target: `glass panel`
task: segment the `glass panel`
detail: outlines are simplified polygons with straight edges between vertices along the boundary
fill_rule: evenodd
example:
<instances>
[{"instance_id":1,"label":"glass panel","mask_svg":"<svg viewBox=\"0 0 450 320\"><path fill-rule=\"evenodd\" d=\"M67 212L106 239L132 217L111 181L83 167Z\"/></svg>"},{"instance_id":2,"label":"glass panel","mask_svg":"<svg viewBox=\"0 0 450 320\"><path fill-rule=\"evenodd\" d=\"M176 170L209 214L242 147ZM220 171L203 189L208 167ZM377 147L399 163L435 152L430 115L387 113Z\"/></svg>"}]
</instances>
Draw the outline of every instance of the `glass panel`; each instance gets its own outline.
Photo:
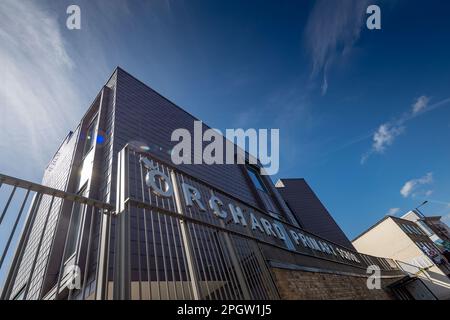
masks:
<instances>
[{"instance_id":1,"label":"glass panel","mask_svg":"<svg viewBox=\"0 0 450 320\"><path fill-rule=\"evenodd\" d=\"M95 127L96 123L96 118L95 118L90 125L87 131L86 136L85 143L83 151L83 156L87 154L93 146L94 144Z\"/></svg>"},{"instance_id":2,"label":"glass panel","mask_svg":"<svg viewBox=\"0 0 450 320\"><path fill-rule=\"evenodd\" d=\"M265 192L267 192L267 190L259 175L259 173L254 169L248 166L247 171L253 183L256 188Z\"/></svg>"},{"instance_id":3,"label":"glass panel","mask_svg":"<svg viewBox=\"0 0 450 320\"><path fill-rule=\"evenodd\" d=\"M82 223L85 209L86 205L75 202L73 206L72 220L71 222L68 239L67 240L66 252L65 259L66 259L73 255L75 252ZM85 187L78 193L84 197L85 191Z\"/></svg>"},{"instance_id":4,"label":"glass panel","mask_svg":"<svg viewBox=\"0 0 450 320\"><path fill-rule=\"evenodd\" d=\"M417 222L419 226L428 236L431 236L435 233L422 221L417 221Z\"/></svg>"}]
</instances>

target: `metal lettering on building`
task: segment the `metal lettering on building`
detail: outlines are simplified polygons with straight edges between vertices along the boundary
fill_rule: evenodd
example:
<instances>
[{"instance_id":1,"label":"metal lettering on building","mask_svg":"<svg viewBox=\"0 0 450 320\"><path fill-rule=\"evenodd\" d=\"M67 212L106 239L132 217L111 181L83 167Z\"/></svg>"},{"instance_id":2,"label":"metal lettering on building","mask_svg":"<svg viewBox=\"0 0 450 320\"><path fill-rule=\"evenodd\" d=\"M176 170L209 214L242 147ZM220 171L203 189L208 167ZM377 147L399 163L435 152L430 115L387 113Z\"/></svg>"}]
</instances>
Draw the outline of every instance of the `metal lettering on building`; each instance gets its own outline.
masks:
<instances>
[{"instance_id":1,"label":"metal lettering on building","mask_svg":"<svg viewBox=\"0 0 450 320\"><path fill-rule=\"evenodd\" d=\"M225 203L221 197L211 187L201 184L209 190L210 197L205 198L197 187L184 181L179 184L181 189L182 201L186 207L200 212L204 214L207 213L218 219L225 220L229 219L232 225L241 228L241 233L249 234L253 237L259 239L263 236L264 240L276 239L288 249L295 251L303 251L307 249L317 253L323 254L332 258L338 258L359 264L361 263L356 254L339 247L333 244L306 233L301 230L255 210L248 209L244 210L242 205L236 201ZM161 171L148 158L140 156L140 160L143 165L148 171L145 177L145 181L148 188L156 195L167 198L173 196L175 184L168 175Z\"/></svg>"}]
</instances>

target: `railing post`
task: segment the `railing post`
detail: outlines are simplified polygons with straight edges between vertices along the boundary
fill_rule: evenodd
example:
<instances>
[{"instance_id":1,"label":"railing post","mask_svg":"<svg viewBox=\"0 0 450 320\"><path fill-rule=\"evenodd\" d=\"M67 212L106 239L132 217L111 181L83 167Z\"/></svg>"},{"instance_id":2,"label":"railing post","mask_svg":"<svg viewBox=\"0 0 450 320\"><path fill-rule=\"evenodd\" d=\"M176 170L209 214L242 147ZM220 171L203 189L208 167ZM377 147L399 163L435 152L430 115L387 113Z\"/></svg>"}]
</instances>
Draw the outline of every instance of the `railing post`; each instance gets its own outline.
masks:
<instances>
[{"instance_id":1,"label":"railing post","mask_svg":"<svg viewBox=\"0 0 450 320\"><path fill-rule=\"evenodd\" d=\"M27 217L20 240L17 246L16 251L5 281L2 293L1 292L0 300L4 300L9 299L12 292L14 283L18 272L19 271L20 263L25 252L25 249L29 239L31 232L37 213L39 207L42 199L42 194L36 193L33 197L32 204Z\"/></svg>"},{"instance_id":2,"label":"railing post","mask_svg":"<svg viewBox=\"0 0 450 320\"><path fill-rule=\"evenodd\" d=\"M127 146L118 153L117 187L116 202L116 215L117 229L115 243L116 254L115 255L115 273L113 295L114 293L114 299L123 300L130 300L131 281L130 272L131 267L130 254L130 208L126 202L129 197L129 150Z\"/></svg>"},{"instance_id":3,"label":"railing post","mask_svg":"<svg viewBox=\"0 0 450 320\"><path fill-rule=\"evenodd\" d=\"M191 235L186 221L180 218L180 225L182 241L183 246L186 253L187 266L189 275L191 280L191 284L194 297L195 300L201 300L201 294L199 282L198 270L196 264L195 256L193 251ZM181 202L180 191L176 175L174 171L171 171L171 178L173 185L175 199L177 210L181 217L184 215L183 207Z\"/></svg>"},{"instance_id":4,"label":"railing post","mask_svg":"<svg viewBox=\"0 0 450 320\"><path fill-rule=\"evenodd\" d=\"M109 241L110 233L109 231L110 219L112 219L111 214L102 213L101 217L100 226L99 244L98 261L97 271L96 278L95 300L104 300L109 297L106 297L107 287L109 284L108 273L108 269Z\"/></svg>"}]
</instances>

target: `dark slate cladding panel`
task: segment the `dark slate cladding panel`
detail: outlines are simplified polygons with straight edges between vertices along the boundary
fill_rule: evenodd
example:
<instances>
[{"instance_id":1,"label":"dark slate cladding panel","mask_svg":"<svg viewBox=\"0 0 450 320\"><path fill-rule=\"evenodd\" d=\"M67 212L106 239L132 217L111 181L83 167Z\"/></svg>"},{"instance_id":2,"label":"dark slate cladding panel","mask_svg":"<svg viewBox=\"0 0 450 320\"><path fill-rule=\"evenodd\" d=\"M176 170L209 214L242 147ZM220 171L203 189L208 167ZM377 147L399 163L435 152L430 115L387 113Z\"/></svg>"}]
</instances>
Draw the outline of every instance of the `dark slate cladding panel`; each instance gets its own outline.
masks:
<instances>
[{"instance_id":1,"label":"dark slate cladding panel","mask_svg":"<svg viewBox=\"0 0 450 320\"><path fill-rule=\"evenodd\" d=\"M316 195L304 179L281 179L285 187L277 188L278 190L305 230L350 249L355 250L354 247Z\"/></svg>"},{"instance_id":2,"label":"dark slate cladding panel","mask_svg":"<svg viewBox=\"0 0 450 320\"><path fill-rule=\"evenodd\" d=\"M163 97L121 69L118 69L114 131L114 153L118 152L130 141L142 141L155 148L162 147L162 151L150 151L163 160L170 161L170 150L177 143L170 141L172 132L178 128L184 128L190 130L193 138L193 126L194 120L198 120ZM209 182L212 185L258 208L258 204L242 171L238 165L203 165L182 165L181 167L189 174Z\"/></svg>"}]
</instances>

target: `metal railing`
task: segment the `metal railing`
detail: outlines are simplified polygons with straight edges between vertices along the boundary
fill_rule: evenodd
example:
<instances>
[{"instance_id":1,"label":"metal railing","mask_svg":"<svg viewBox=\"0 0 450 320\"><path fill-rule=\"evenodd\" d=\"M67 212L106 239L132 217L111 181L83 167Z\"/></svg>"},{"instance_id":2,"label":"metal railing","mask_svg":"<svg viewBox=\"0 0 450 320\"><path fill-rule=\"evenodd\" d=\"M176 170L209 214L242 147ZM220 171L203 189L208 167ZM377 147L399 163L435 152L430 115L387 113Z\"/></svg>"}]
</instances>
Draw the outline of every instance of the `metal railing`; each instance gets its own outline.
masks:
<instances>
[{"instance_id":1,"label":"metal railing","mask_svg":"<svg viewBox=\"0 0 450 320\"><path fill-rule=\"evenodd\" d=\"M94 245L94 226L98 221L105 220L113 213L113 206L96 200L69 193L28 181L0 174L0 198L4 204L1 212L0 229L1 244L0 273L2 281L2 290L1 299L42 299L47 292L52 292L54 298L66 297L71 298L72 290L67 290L72 275L76 272L83 276L80 280L81 289L86 288L90 282L98 283L95 271L102 257L98 255L93 258L92 249ZM76 217L80 227L88 228L82 233L71 230L74 226L72 222ZM74 241L73 252L67 252L69 235L73 235ZM100 290L97 284L93 292ZM64 241L54 241L58 238Z\"/></svg>"},{"instance_id":2,"label":"metal railing","mask_svg":"<svg viewBox=\"0 0 450 320\"><path fill-rule=\"evenodd\" d=\"M296 255L332 262L365 271L369 265L377 265L384 271L399 271L395 261L361 254L329 242L274 217L170 165L152 155L127 146L119 154L115 198L115 206L27 181L0 174L0 210L0 236L4 245L1 250L0 272L4 279L1 299L222 299L227 300L278 299L279 294L262 246Z\"/></svg>"}]
</instances>

